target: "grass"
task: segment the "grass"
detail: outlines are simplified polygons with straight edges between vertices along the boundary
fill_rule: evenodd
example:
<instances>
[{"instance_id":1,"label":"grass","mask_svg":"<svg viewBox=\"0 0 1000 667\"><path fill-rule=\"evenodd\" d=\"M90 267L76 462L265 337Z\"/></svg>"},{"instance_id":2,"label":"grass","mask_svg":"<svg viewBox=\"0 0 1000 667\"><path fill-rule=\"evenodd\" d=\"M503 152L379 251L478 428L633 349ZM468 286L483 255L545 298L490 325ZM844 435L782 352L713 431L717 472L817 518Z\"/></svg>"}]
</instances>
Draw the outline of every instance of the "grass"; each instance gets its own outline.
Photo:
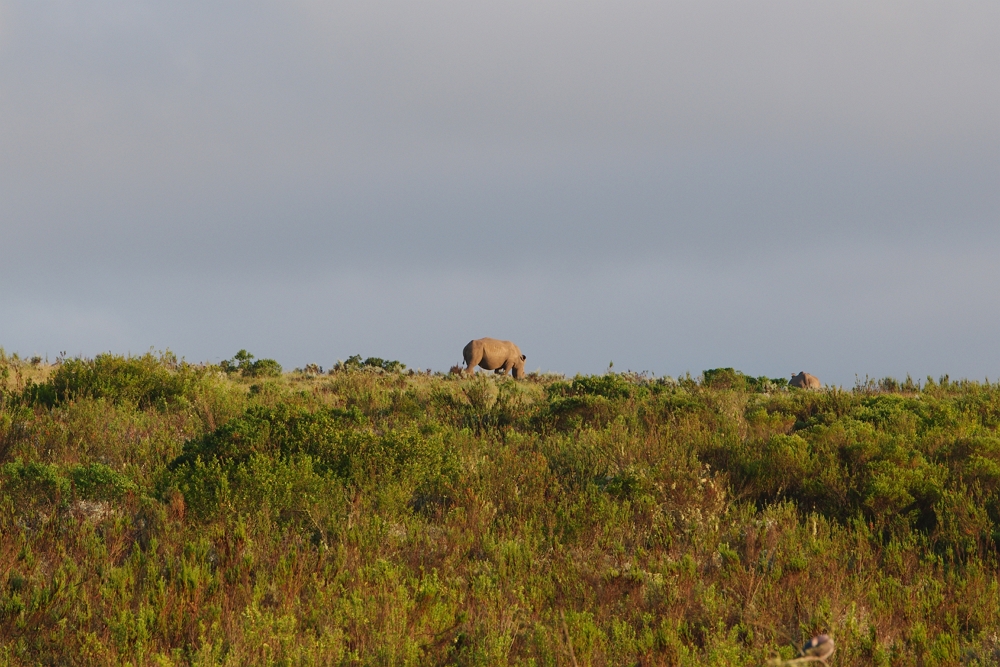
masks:
<instances>
[{"instance_id":1,"label":"grass","mask_svg":"<svg viewBox=\"0 0 1000 667\"><path fill-rule=\"evenodd\" d=\"M724 368L676 381L618 374L570 378L425 375L382 360L277 375L185 364L168 354L63 360L53 365L0 356L0 664L274 665L759 665L797 657L796 647L820 632L836 637L835 665L988 665L1000 662L1000 436L1000 385L949 381L862 381L852 390L800 391Z\"/></svg>"}]
</instances>

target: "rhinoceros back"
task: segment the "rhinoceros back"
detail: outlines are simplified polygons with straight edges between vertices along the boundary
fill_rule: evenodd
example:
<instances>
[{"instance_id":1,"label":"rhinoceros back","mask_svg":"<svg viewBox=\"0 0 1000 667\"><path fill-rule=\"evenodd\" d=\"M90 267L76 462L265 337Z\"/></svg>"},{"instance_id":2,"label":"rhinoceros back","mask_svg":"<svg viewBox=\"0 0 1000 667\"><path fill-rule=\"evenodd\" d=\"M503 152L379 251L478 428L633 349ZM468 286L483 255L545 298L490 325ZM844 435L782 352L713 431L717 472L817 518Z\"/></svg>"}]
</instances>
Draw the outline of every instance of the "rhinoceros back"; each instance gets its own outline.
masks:
<instances>
[{"instance_id":1,"label":"rhinoceros back","mask_svg":"<svg viewBox=\"0 0 1000 667\"><path fill-rule=\"evenodd\" d=\"M793 376L789 382L789 386L806 389L822 389L822 384L818 378L810 374L801 371L799 374Z\"/></svg>"}]
</instances>

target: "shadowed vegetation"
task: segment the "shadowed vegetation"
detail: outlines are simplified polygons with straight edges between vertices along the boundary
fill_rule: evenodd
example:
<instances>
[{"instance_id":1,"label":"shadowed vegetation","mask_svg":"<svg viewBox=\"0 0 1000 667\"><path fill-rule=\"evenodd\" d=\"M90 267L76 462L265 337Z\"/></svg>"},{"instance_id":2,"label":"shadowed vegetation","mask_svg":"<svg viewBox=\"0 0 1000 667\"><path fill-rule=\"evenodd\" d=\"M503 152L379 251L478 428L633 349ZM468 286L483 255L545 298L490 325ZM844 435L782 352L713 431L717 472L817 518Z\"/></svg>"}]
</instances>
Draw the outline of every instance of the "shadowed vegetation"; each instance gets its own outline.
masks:
<instances>
[{"instance_id":1,"label":"shadowed vegetation","mask_svg":"<svg viewBox=\"0 0 1000 667\"><path fill-rule=\"evenodd\" d=\"M221 366L186 365L169 354L61 360L53 366L0 354L0 664L754 665L797 656L794 647L823 632L836 637L835 665L988 665L1000 662L1000 589L997 566L1000 517L1000 385L969 382L864 381L851 390L789 390L786 382L718 368L678 380L622 374L566 378L530 376L523 382L482 373L470 378L405 372L403 364L356 356L322 376L319 367L285 375L243 351Z\"/></svg>"}]
</instances>

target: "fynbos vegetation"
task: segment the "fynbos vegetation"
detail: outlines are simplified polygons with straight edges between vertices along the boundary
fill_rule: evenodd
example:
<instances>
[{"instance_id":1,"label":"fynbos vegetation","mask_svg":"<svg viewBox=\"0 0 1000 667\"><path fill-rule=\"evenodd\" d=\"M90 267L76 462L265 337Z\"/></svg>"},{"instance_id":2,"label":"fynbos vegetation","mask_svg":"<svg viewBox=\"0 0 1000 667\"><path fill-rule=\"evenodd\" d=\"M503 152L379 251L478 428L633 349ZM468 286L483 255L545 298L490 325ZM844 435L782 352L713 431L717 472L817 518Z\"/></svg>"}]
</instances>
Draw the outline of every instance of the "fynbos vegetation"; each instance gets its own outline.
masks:
<instances>
[{"instance_id":1,"label":"fynbos vegetation","mask_svg":"<svg viewBox=\"0 0 1000 667\"><path fill-rule=\"evenodd\" d=\"M471 378L406 372L400 363L353 357L322 376L318 366L291 375L243 351L220 366L191 366L168 354L65 359L52 366L0 354L0 664L747 665L988 665L1000 662L1000 578L1000 385L969 382L861 382L853 391L788 389L787 382L718 369L677 381L614 373L568 379L528 375L525 382L483 374Z\"/></svg>"}]
</instances>

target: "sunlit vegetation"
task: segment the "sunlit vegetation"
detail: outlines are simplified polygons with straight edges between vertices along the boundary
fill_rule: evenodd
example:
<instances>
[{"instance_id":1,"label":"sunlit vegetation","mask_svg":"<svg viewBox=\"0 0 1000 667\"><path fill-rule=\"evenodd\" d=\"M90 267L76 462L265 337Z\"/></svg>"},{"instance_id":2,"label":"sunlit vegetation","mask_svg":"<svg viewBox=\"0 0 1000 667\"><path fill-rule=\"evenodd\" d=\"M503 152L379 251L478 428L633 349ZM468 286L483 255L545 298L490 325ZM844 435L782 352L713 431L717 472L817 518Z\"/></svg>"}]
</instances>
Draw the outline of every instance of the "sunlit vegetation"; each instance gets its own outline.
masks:
<instances>
[{"instance_id":1,"label":"sunlit vegetation","mask_svg":"<svg viewBox=\"0 0 1000 667\"><path fill-rule=\"evenodd\" d=\"M530 374L524 382L482 373L473 378L408 371L401 363L357 355L326 373L316 364L282 375L280 366L242 351L222 365L192 365L165 354L28 361L0 352L0 664L280 665L756 665L797 656L796 647L820 632L836 637L835 665L991 665L1000 662L1000 578L1000 385L949 380L860 382L852 390L805 391L724 368L677 380L622 374L565 378Z\"/></svg>"}]
</instances>

